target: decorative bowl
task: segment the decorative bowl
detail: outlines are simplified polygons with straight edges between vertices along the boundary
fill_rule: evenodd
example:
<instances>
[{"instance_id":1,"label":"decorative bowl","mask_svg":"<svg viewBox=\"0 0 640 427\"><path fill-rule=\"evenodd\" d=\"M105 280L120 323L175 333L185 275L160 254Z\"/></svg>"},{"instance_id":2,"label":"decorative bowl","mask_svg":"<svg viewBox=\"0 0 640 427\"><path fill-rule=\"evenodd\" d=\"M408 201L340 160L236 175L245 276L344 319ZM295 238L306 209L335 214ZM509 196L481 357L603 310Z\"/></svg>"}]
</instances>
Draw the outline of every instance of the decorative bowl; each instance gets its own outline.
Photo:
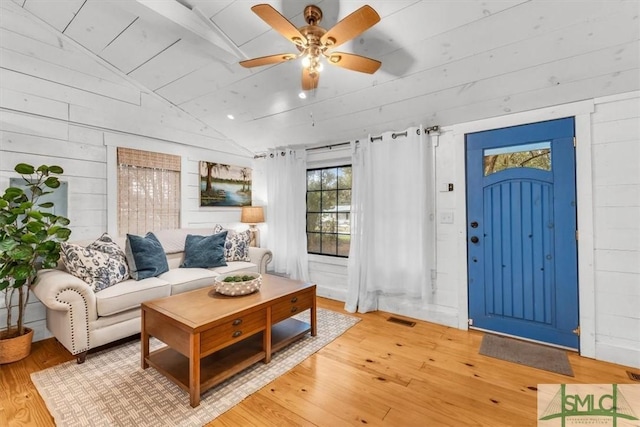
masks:
<instances>
[{"instance_id":1,"label":"decorative bowl","mask_svg":"<svg viewBox=\"0 0 640 427\"><path fill-rule=\"evenodd\" d=\"M259 290L262 282L262 277L259 273L251 272L235 272L233 273L225 274L215 277L214 282L214 288L218 293L229 296L241 296L253 293Z\"/></svg>"}]
</instances>

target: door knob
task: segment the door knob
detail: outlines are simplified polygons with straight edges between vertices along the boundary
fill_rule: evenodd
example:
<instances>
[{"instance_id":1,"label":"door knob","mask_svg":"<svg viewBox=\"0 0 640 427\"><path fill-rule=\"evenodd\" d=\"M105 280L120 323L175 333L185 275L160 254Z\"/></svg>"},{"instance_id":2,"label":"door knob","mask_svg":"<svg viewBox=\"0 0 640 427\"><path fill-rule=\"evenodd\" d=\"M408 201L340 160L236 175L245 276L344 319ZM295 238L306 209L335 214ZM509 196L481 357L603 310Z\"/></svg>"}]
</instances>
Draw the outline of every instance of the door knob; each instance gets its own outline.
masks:
<instances>
[{"instance_id":1,"label":"door knob","mask_svg":"<svg viewBox=\"0 0 640 427\"><path fill-rule=\"evenodd\" d=\"M472 236L470 239L471 242L474 243L474 244L479 242L479 238L476 236Z\"/></svg>"}]
</instances>

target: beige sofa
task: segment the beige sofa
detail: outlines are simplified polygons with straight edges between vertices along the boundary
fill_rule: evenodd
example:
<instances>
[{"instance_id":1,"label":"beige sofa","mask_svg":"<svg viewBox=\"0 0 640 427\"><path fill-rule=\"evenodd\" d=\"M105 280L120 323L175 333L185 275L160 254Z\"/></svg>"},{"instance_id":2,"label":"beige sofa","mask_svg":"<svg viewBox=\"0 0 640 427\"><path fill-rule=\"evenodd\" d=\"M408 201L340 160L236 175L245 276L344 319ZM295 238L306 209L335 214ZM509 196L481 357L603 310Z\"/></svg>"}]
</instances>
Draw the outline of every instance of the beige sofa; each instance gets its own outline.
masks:
<instances>
[{"instance_id":1,"label":"beige sofa","mask_svg":"<svg viewBox=\"0 0 640 427\"><path fill-rule=\"evenodd\" d=\"M140 332L140 304L145 301L212 285L214 276L240 270L266 273L266 267L272 257L271 251L263 248L249 247L250 261L229 261L227 266L210 269L198 268L178 268L184 257L184 247L187 234L206 235L214 234L212 229L179 229L175 230L165 230L154 233L161 243L166 254L170 270L165 273L138 281L129 279L95 293L88 284L67 272L61 262L58 269L41 270L32 291L46 307L48 329L64 347L77 357L78 363L84 363L88 350L135 334ZM115 242L124 250L125 246L125 238L114 238ZM93 240L83 242L74 242L83 245L89 245Z\"/></svg>"}]
</instances>

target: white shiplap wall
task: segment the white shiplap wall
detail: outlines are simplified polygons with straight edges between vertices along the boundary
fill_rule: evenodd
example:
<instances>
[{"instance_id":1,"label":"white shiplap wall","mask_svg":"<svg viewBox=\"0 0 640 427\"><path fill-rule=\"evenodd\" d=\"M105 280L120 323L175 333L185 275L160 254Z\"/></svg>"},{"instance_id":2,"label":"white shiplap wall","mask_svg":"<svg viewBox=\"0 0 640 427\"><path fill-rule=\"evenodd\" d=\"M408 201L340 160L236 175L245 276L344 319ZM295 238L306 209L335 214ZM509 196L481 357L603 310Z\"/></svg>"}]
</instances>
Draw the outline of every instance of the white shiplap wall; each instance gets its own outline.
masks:
<instances>
[{"instance_id":1,"label":"white shiplap wall","mask_svg":"<svg viewBox=\"0 0 640 427\"><path fill-rule=\"evenodd\" d=\"M445 127L436 141L436 168L437 276L436 289L427 302L419 303L401 298L380 298L379 309L465 329L467 324L466 222L464 137L466 133L571 116L576 116L578 217L580 233L579 250L580 315L581 330L580 350L582 355L640 368L640 276L640 92L624 94ZM310 258L310 276L317 284L320 295L342 300L346 298L347 264L327 257L315 256ZM310 166L317 167L346 159L348 154L336 150L326 153L308 155ZM453 224L441 222L442 213L453 215ZM441 191L447 183L454 184L454 192Z\"/></svg>"},{"instance_id":2,"label":"white shiplap wall","mask_svg":"<svg viewBox=\"0 0 640 427\"><path fill-rule=\"evenodd\" d=\"M2 1L0 13L0 191L4 192L11 177L19 177L13 170L16 163L60 165L65 171L61 179L68 182L68 215L71 221L72 240L96 238L106 231L116 233L116 178L115 150L119 146L180 155L182 159L182 227L208 227L218 223L239 228L240 211L236 208L199 208L198 161L205 160L251 167L254 159L241 149L226 142L218 133L135 84L125 76L10 2ZM49 336L45 323L45 308L32 295L27 312L27 325L35 330L35 341ZM0 309L0 330L6 319L6 312Z\"/></svg>"},{"instance_id":3,"label":"white shiplap wall","mask_svg":"<svg viewBox=\"0 0 640 427\"><path fill-rule=\"evenodd\" d=\"M640 93L633 93L626 96L604 98L596 101L592 121L593 197L595 300L596 311L595 334L595 358L609 360L640 368L640 124Z\"/></svg>"}]
</instances>

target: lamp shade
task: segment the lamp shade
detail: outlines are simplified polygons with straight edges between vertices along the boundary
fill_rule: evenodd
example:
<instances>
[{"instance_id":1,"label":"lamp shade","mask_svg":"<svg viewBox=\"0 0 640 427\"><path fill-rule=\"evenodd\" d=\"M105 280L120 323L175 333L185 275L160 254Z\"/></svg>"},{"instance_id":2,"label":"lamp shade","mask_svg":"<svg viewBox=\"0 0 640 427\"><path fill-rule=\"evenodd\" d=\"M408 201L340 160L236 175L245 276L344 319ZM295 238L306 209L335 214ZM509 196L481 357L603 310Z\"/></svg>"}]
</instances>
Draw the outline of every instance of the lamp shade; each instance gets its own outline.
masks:
<instances>
[{"instance_id":1,"label":"lamp shade","mask_svg":"<svg viewBox=\"0 0 640 427\"><path fill-rule=\"evenodd\" d=\"M241 221L242 223L255 224L264 222L264 212L262 206L242 206Z\"/></svg>"}]
</instances>

